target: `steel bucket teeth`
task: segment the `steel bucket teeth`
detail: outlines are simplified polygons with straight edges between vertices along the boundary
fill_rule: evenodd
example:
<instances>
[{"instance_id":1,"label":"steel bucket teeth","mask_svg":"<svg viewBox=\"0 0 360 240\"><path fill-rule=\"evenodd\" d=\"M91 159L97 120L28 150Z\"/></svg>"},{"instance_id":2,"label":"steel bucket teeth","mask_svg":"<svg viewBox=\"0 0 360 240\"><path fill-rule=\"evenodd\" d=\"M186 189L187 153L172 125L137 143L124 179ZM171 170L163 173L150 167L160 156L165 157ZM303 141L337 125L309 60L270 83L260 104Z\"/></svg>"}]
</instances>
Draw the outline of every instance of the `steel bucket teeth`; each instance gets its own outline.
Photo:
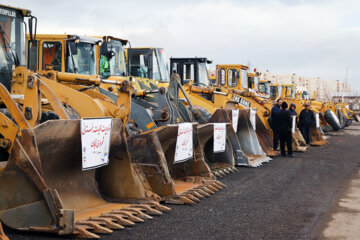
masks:
<instances>
[{"instance_id":1,"label":"steel bucket teeth","mask_svg":"<svg viewBox=\"0 0 360 240\"><path fill-rule=\"evenodd\" d=\"M200 199L197 198L193 195L189 193L183 195L187 196L186 197L193 201L197 203L198 202L200 202Z\"/></svg>"},{"instance_id":2,"label":"steel bucket teeth","mask_svg":"<svg viewBox=\"0 0 360 240\"><path fill-rule=\"evenodd\" d=\"M102 214L101 217L104 218L110 218L122 225L125 226L134 226L135 224L134 222L124 218L121 214L109 213L105 214Z\"/></svg>"},{"instance_id":3,"label":"steel bucket teeth","mask_svg":"<svg viewBox=\"0 0 360 240\"><path fill-rule=\"evenodd\" d=\"M93 229L92 232L100 234L111 234L113 232L112 230L101 225L100 226L100 222L96 221L88 220L84 220L86 221L79 221L75 224L78 225L85 225L91 227Z\"/></svg>"},{"instance_id":4,"label":"steel bucket teeth","mask_svg":"<svg viewBox=\"0 0 360 240\"><path fill-rule=\"evenodd\" d=\"M189 197L183 196L181 195L180 197L182 201L186 204L189 204L192 205L196 203L188 198Z\"/></svg>"},{"instance_id":5,"label":"steel bucket teeth","mask_svg":"<svg viewBox=\"0 0 360 240\"><path fill-rule=\"evenodd\" d=\"M215 181L215 183L224 188L226 188L226 185L219 181Z\"/></svg>"},{"instance_id":6,"label":"steel bucket teeth","mask_svg":"<svg viewBox=\"0 0 360 240\"><path fill-rule=\"evenodd\" d=\"M94 217L96 218L91 218L88 220L92 221L99 222L99 224L103 225L107 228L114 230L119 230L124 229L124 226L121 225L114 222L110 219L105 217ZM114 220L116 221L115 218Z\"/></svg>"},{"instance_id":7,"label":"steel bucket teeth","mask_svg":"<svg viewBox=\"0 0 360 240\"><path fill-rule=\"evenodd\" d=\"M143 212L141 209L137 208L129 207L125 207L127 208L122 208L122 210L130 211L131 212L135 214L140 218L146 220L154 219L153 218L153 217Z\"/></svg>"},{"instance_id":8,"label":"steel bucket teeth","mask_svg":"<svg viewBox=\"0 0 360 240\"><path fill-rule=\"evenodd\" d=\"M215 193L215 192L211 190L207 187L203 187L203 190L207 193L211 195Z\"/></svg>"},{"instance_id":9,"label":"steel bucket teeth","mask_svg":"<svg viewBox=\"0 0 360 240\"><path fill-rule=\"evenodd\" d=\"M155 208L155 209L163 212L170 211L171 211L171 208L168 207L155 202L156 203L151 203L149 204L150 206Z\"/></svg>"},{"instance_id":10,"label":"steel bucket teeth","mask_svg":"<svg viewBox=\"0 0 360 240\"><path fill-rule=\"evenodd\" d=\"M157 210L146 204L138 204L130 206L133 208L137 208L141 210L144 210L147 214L154 215L162 215L163 213L161 211Z\"/></svg>"},{"instance_id":11,"label":"steel bucket teeth","mask_svg":"<svg viewBox=\"0 0 360 240\"><path fill-rule=\"evenodd\" d=\"M196 191L205 197L209 197L211 195L209 194L202 189L200 188L196 188Z\"/></svg>"},{"instance_id":12,"label":"steel bucket teeth","mask_svg":"<svg viewBox=\"0 0 360 240\"><path fill-rule=\"evenodd\" d=\"M214 193L219 191L217 188L210 184L206 186L207 188L214 192Z\"/></svg>"},{"instance_id":13,"label":"steel bucket teeth","mask_svg":"<svg viewBox=\"0 0 360 240\"><path fill-rule=\"evenodd\" d=\"M144 222L144 220L142 218L135 216L136 212L132 211L118 210L113 210L110 214L120 214L120 216L125 217L129 220L136 223L137 222Z\"/></svg>"},{"instance_id":14,"label":"steel bucket teeth","mask_svg":"<svg viewBox=\"0 0 360 240\"><path fill-rule=\"evenodd\" d=\"M74 233L76 238L87 239L99 239L100 237L100 236L96 234L89 231L87 230L93 230L93 228L88 226L89 225L75 225L75 229Z\"/></svg>"},{"instance_id":15,"label":"steel bucket teeth","mask_svg":"<svg viewBox=\"0 0 360 240\"><path fill-rule=\"evenodd\" d=\"M194 190L190 190L187 192L189 192L196 197L200 199L202 199L206 197L199 193L201 192Z\"/></svg>"}]
</instances>

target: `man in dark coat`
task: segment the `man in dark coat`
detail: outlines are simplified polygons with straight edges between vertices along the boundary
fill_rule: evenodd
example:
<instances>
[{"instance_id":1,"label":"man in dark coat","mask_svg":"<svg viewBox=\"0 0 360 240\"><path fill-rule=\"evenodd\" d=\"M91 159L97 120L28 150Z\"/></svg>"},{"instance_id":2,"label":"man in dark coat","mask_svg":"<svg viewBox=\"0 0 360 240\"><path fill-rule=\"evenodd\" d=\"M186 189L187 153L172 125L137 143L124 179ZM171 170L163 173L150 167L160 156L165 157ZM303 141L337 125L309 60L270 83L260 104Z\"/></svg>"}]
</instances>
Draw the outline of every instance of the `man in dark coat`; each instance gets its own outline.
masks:
<instances>
[{"instance_id":1,"label":"man in dark coat","mask_svg":"<svg viewBox=\"0 0 360 240\"><path fill-rule=\"evenodd\" d=\"M271 111L270 120L270 127L272 128L273 134L273 144L274 150L278 150L279 139L278 126L278 114L280 113L281 109L282 100L280 99L278 99L275 104Z\"/></svg>"},{"instance_id":2,"label":"man in dark coat","mask_svg":"<svg viewBox=\"0 0 360 240\"><path fill-rule=\"evenodd\" d=\"M310 145L310 139L312 127L314 125L315 121L314 113L310 110L310 106L307 102L305 105L305 109L302 110L300 114L299 119L300 130L308 146Z\"/></svg>"},{"instance_id":3,"label":"man in dark coat","mask_svg":"<svg viewBox=\"0 0 360 240\"><path fill-rule=\"evenodd\" d=\"M278 124L279 128L278 129L279 133L280 143L281 156L286 156L285 149L285 142L288 150L288 157L294 157L292 153L292 131L291 133L292 125L292 119L291 114L289 110L287 110L288 106L287 102L283 102L281 106L282 109L278 115Z\"/></svg>"}]
</instances>

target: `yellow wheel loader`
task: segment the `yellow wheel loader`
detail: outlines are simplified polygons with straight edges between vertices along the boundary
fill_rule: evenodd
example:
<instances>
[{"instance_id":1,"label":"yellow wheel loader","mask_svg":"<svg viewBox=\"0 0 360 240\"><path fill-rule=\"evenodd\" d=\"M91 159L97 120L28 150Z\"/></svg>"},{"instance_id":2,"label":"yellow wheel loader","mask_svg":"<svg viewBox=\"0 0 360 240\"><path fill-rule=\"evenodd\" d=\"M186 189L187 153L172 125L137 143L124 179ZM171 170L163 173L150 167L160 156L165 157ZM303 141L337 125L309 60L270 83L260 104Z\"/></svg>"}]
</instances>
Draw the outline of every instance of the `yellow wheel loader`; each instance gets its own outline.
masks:
<instances>
[{"instance_id":1,"label":"yellow wheel loader","mask_svg":"<svg viewBox=\"0 0 360 240\"><path fill-rule=\"evenodd\" d=\"M165 61L156 60L155 56L159 56L158 52L163 52L163 49L151 48L131 48L127 50L129 66L134 75L140 77L144 76L139 73L138 69L144 69L145 76L152 76L156 80L139 79L139 87L146 89L156 89L168 86L171 100L179 111L185 121L196 121L200 123L204 123L208 122L212 123L225 122L231 123L232 121L231 113L222 109L211 106L212 110L210 113L207 109L207 106L200 106L192 103L190 99L185 96L187 102L179 101L179 92L181 89L181 94L186 95L182 88L176 75L172 76L170 83L162 77L165 74L155 74L163 72L161 70L157 70L157 66L159 66ZM243 143L238 140L238 137L233 129L228 128L227 133L228 134L229 148L233 148L236 165L241 166L257 166L262 158L264 161L269 160L262 155L258 156L246 154L241 145ZM219 160L225 158L220 155L214 155L210 145L205 143L205 154L209 164L216 174L218 167ZM242 140L247 139L248 144L253 136L249 132L246 136L242 134ZM240 127L249 128L246 124ZM243 119L246 115L240 115ZM166 69L165 64L162 68ZM145 60L141 60L141 58L145 58ZM239 125L243 123L239 121ZM253 144L257 143L253 140ZM152 64L156 62L154 66Z\"/></svg>"},{"instance_id":2,"label":"yellow wheel loader","mask_svg":"<svg viewBox=\"0 0 360 240\"><path fill-rule=\"evenodd\" d=\"M85 117L104 119L105 115L101 104L84 94L33 73L20 65L25 65L25 50L23 17L30 17L29 25L31 30L35 19L28 10L12 8L8 6L1 6L1 48L6 57L2 58L7 69L2 69L5 77L1 79L0 90L0 97L2 104L0 115L2 122L0 129L1 139L0 178L0 221L8 227L24 231L35 231L55 233L60 235L73 234L81 238L99 238L98 234L109 234L115 229L121 229L125 226L131 226L152 217L147 214L157 215L170 209L159 204L160 197L150 191L141 172L133 168L129 158L123 121L126 115L121 118L113 118L110 125L111 133L107 135L109 140L108 164L98 168L84 170L81 163L87 160L82 157L83 151L80 128L82 120L71 119L71 113L83 112ZM51 114L56 114L57 120L48 121ZM29 34L32 41L36 40L32 37L37 34ZM11 95L7 89L11 89Z\"/></svg>"},{"instance_id":3,"label":"yellow wheel loader","mask_svg":"<svg viewBox=\"0 0 360 240\"><path fill-rule=\"evenodd\" d=\"M205 159L212 171L218 177L235 170L234 165L248 165L248 158L242 153L240 144L230 126L230 121L226 125L226 140L224 152L214 152L214 129L215 123L223 122L221 116L227 113L218 110L214 115L211 122L205 120L201 112L196 108L192 107L187 107L182 103L178 101L178 80L174 74L170 81L163 49L153 48L129 48L127 51L129 71L134 79L136 78L136 88L140 90L153 91L157 91L157 95L143 96L135 97L133 103L141 106L153 112L153 115L156 116L158 111L168 110L169 116L167 119L155 120L155 124L158 126L183 122L199 122L198 128L201 146L204 151L204 155ZM137 111L133 111L133 118L136 118ZM137 116L142 118L142 115Z\"/></svg>"},{"instance_id":4,"label":"yellow wheel loader","mask_svg":"<svg viewBox=\"0 0 360 240\"><path fill-rule=\"evenodd\" d=\"M267 133L262 132L263 129L260 122L256 120L257 117L256 110L245 107L229 99L228 93L222 92L222 89L209 86L209 81L207 75L207 70L206 66L207 60L206 58L171 58L170 61L172 70L178 72L180 76L182 85L181 90L181 96L186 100L185 103L191 103L198 106L210 115L217 109L223 109L227 110L229 118L232 122L234 119L231 114L233 111L238 110L242 112L237 119L238 123L234 129L241 145L243 151L249 158L250 165L255 167L260 165L264 162L268 162L271 158L267 156L264 151L266 148ZM259 137L258 138L257 133L263 134L263 138ZM272 151L266 151L267 154Z\"/></svg>"},{"instance_id":5,"label":"yellow wheel loader","mask_svg":"<svg viewBox=\"0 0 360 240\"><path fill-rule=\"evenodd\" d=\"M28 51L37 53L32 57L39 67L38 72L42 75L54 81L77 90L83 93L101 104L106 116L125 116L124 123L126 125L128 138L127 142L131 160L134 168L143 173L153 192L161 196L163 200L169 203L184 204L192 204L199 201L200 196L207 196L221 189L224 185L215 180L203 159L202 153L199 147L196 125L193 125L193 148L192 157L185 162L175 163L174 160L177 136L179 125L155 128L142 132L131 118L131 113L134 109L131 100L131 96L148 94L144 92L133 92L132 81L121 72L121 65L115 65L121 62L122 45L113 44L108 38L103 43L101 39L71 35L38 35L37 51ZM104 54L114 54L109 57L109 75L103 80L97 73L101 66L101 58L99 52L99 45L114 52ZM63 56L63 60L58 67L59 71L54 71L53 58L46 61L51 64L44 63L44 56L48 48L52 48L56 45L60 46L56 48L59 53L50 56ZM147 120L145 110L142 121ZM62 95L61 91L56 94ZM113 57L116 62L111 61ZM81 113L77 114L82 117Z\"/></svg>"}]
</instances>

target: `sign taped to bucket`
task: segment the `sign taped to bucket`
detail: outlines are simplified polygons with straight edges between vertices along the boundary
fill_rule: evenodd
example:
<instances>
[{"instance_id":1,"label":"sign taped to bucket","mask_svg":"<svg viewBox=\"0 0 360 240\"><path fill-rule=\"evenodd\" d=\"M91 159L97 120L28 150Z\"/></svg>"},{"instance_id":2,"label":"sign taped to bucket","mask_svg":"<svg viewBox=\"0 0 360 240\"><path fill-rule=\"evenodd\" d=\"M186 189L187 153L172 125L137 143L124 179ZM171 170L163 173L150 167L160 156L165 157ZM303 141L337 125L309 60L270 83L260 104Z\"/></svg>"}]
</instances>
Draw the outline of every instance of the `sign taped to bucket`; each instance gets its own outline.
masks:
<instances>
[{"instance_id":1,"label":"sign taped to bucket","mask_svg":"<svg viewBox=\"0 0 360 240\"><path fill-rule=\"evenodd\" d=\"M319 113L317 113L315 114L316 124L316 128L320 128L320 124Z\"/></svg>"},{"instance_id":2,"label":"sign taped to bucket","mask_svg":"<svg viewBox=\"0 0 360 240\"><path fill-rule=\"evenodd\" d=\"M238 109L232 109L232 125L235 132L237 132L238 125L239 111Z\"/></svg>"},{"instance_id":3,"label":"sign taped to bucket","mask_svg":"<svg viewBox=\"0 0 360 240\"><path fill-rule=\"evenodd\" d=\"M297 116L291 116L292 118L292 133L295 133L296 125L296 120Z\"/></svg>"},{"instance_id":4,"label":"sign taped to bucket","mask_svg":"<svg viewBox=\"0 0 360 240\"><path fill-rule=\"evenodd\" d=\"M193 127L192 123L182 123L178 125L178 132L176 144L175 155L174 162L176 163L180 162L185 161L192 158L193 156Z\"/></svg>"},{"instance_id":5,"label":"sign taped to bucket","mask_svg":"<svg viewBox=\"0 0 360 240\"><path fill-rule=\"evenodd\" d=\"M252 125L254 130L256 131L256 114L257 110L255 109L250 109L250 121Z\"/></svg>"},{"instance_id":6,"label":"sign taped to bucket","mask_svg":"<svg viewBox=\"0 0 360 240\"><path fill-rule=\"evenodd\" d=\"M80 125L81 135L82 157L82 169L83 171L100 167L109 164L109 155L111 138L112 124L112 118L82 118Z\"/></svg>"},{"instance_id":7,"label":"sign taped to bucket","mask_svg":"<svg viewBox=\"0 0 360 240\"><path fill-rule=\"evenodd\" d=\"M226 137L226 123L214 123L214 152L223 152L225 151Z\"/></svg>"}]
</instances>

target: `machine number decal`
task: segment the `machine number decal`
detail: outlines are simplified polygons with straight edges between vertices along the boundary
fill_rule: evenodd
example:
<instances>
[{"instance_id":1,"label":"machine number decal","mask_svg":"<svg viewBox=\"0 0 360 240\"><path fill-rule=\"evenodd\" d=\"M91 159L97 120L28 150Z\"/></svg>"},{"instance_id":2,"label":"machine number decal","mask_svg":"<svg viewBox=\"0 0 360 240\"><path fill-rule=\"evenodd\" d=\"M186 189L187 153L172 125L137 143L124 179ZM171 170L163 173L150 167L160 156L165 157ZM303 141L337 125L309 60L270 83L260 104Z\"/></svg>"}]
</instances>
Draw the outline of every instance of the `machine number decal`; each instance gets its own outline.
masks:
<instances>
[{"instance_id":1,"label":"machine number decal","mask_svg":"<svg viewBox=\"0 0 360 240\"><path fill-rule=\"evenodd\" d=\"M233 101L238 103L239 104L244 107L250 107L250 102L244 99L237 95L234 95L233 97Z\"/></svg>"}]
</instances>

